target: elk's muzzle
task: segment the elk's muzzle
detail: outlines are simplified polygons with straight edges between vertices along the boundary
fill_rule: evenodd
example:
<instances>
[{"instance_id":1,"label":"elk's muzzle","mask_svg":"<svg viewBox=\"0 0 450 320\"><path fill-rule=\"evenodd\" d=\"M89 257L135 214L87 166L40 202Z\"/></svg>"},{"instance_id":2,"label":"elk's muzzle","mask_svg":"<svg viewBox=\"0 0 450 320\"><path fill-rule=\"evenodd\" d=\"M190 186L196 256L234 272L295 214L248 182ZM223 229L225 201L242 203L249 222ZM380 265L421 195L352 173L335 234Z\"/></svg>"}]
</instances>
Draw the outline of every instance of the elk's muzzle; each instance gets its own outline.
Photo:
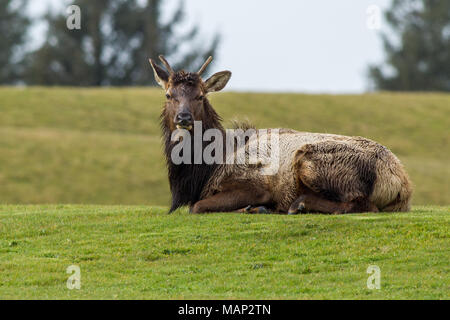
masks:
<instances>
[{"instance_id":1,"label":"elk's muzzle","mask_svg":"<svg viewBox=\"0 0 450 320\"><path fill-rule=\"evenodd\" d=\"M193 118L191 113L187 112L179 112L175 117L174 122L177 128L180 129L184 129L191 130L193 125Z\"/></svg>"}]
</instances>

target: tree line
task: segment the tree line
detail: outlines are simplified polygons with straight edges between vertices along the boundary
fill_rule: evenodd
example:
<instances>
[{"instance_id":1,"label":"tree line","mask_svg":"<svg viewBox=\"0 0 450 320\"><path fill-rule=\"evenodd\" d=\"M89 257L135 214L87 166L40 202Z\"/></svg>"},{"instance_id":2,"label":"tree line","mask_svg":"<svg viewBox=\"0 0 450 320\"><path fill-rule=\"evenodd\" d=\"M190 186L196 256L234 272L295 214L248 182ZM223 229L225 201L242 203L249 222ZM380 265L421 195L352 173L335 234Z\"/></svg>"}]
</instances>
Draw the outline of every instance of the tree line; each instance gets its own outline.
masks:
<instances>
[{"instance_id":1,"label":"tree line","mask_svg":"<svg viewBox=\"0 0 450 320\"><path fill-rule=\"evenodd\" d=\"M28 31L34 26L32 17L27 16L26 10L27 0L0 0L0 33L3 41L0 41L0 62L2 69L0 76L0 83L5 84L24 83L30 85L89 86L121 86L154 84L153 74L149 68L148 58L162 54L171 58L175 67L180 69L195 70L200 67L207 57L215 54L221 39L217 33L210 39L202 39L198 25L186 30L184 2L179 4L167 21L162 20L163 0L66 0L60 12L54 13L48 11L44 18L48 25L43 44L37 49L30 52L26 50ZM81 13L81 28L68 28L69 13L65 10L70 6L77 6Z\"/></svg>"},{"instance_id":2,"label":"tree line","mask_svg":"<svg viewBox=\"0 0 450 320\"><path fill-rule=\"evenodd\" d=\"M27 50L27 38L36 18L28 16L26 8L28 0L0 0L0 84L54 85L75 86L106 86L155 85L152 75L148 68L148 57L157 57L158 53L170 57L176 69L196 70L209 55L215 55L221 38L217 33L210 39L202 38L198 25L183 31L185 19L184 3L180 2L178 7L167 21L163 21L163 0L66 0L66 6L75 5L81 8L82 28L70 30L67 26L67 12L47 13L44 18L48 25L43 44L35 50ZM382 34L386 58L382 64L368 66L368 76L375 89L399 91L450 91L450 0L392 0L391 6L385 13L385 19L390 28L389 34Z\"/></svg>"}]
</instances>

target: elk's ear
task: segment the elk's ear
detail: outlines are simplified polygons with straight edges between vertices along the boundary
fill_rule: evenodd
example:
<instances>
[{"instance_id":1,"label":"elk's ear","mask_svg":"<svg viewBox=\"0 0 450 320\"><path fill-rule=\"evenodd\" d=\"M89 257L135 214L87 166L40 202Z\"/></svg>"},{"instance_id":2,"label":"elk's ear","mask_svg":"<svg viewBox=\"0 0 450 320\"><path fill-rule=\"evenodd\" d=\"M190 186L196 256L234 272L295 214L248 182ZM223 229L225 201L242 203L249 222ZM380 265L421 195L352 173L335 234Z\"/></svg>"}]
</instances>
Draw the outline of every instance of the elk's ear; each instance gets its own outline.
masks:
<instances>
[{"instance_id":1,"label":"elk's ear","mask_svg":"<svg viewBox=\"0 0 450 320\"><path fill-rule=\"evenodd\" d=\"M149 60L154 72L154 75L155 79L160 86L164 89L166 89L166 86L169 79L169 75L164 69L159 66L151 59L149 59Z\"/></svg>"},{"instance_id":2,"label":"elk's ear","mask_svg":"<svg viewBox=\"0 0 450 320\"><path fill-rule=\"evenodd\" d=\"M216 92L222 90L226 85L230 79L232 74L230 71L223 71L217 73L213 75L208 79L207 79L205 83L207 92Z\"/></svg>"}]
</instances>

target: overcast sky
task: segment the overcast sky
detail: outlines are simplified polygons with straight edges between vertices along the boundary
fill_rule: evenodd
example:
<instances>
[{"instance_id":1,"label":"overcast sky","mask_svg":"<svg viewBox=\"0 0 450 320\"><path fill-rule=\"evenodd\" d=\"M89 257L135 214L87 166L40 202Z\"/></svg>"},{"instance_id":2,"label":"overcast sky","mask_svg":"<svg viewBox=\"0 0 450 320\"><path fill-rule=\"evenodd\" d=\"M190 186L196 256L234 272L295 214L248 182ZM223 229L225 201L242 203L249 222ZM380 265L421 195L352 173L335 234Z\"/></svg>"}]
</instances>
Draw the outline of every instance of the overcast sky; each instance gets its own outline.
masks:
<instances>
[{"instance_id":1,"label":"overcast sky","mask_svg":"<svg viewBox=\"0 0 450 320\"><path fill-rule=\"evenodd\" d=\"M390 4L391 0L275 0L186 0L187 24L198 23L205 37L211 37L217 30L222 36L221 47L215 59L214 70L228 69L234 73L228 87L232 90L267 91L286 91L323 93L356 93L366 91L368 84L366 73L367 64L382 61L383 53L379 33L389 30L382 19L379 30L367 27L367 23L373 21L368 13L368 8L375 5L384 11ZM57 0L32 1L30 9L36 15L41 14L47 6L62 4ZM170 13L180 0L166 0L166 12ZM34 29L33 38L36 43L42 40L42 27Z\"/></svg>"}]
</instances>

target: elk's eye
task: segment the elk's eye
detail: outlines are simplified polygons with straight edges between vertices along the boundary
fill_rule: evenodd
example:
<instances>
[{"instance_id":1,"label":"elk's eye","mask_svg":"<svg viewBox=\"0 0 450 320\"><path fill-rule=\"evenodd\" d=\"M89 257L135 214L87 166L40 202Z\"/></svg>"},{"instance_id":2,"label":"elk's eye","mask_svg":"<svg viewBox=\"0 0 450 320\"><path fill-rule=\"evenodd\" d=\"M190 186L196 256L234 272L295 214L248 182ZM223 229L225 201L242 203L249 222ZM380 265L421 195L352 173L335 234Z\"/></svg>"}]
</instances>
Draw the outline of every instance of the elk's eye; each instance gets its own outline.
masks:
<instances>
[{"instance_id":1,"label":"elk's eye","mask_svg":"<svg viewBox=\"0 0 450 320\"><path fill-rule=\"evenodd\" d=\"M197 97L197 100L202 100L205 98L203 97L205 96L201 95Z\"/></svg>"},{"instance_id":2,"label":"elk's eye","mask_svg":"<svg viewBox=\"0 0 450 320\"><path fill-rule=\"evenodd\" d=\"M170 93L169 95L167 92L166 97L167 99L171 99Z\"/></svg>"}]
</instances>

